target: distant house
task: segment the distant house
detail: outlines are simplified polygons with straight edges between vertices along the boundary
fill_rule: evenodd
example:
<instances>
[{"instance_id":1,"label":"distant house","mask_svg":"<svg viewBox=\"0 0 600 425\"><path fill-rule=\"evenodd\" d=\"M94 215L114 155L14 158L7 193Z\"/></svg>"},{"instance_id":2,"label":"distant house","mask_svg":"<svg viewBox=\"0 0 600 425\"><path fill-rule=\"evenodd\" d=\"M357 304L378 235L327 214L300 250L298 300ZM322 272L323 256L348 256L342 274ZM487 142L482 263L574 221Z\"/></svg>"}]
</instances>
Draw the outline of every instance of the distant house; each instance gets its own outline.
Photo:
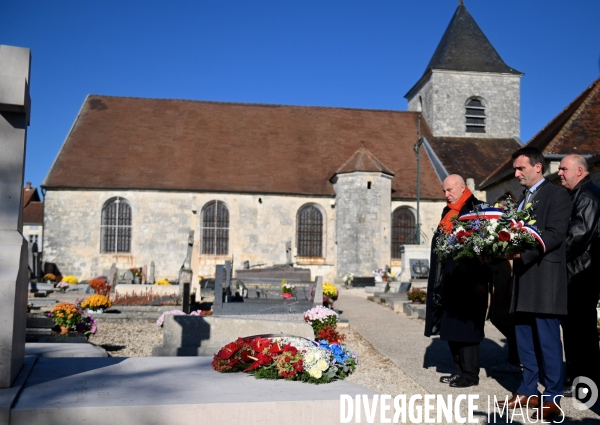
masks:
<instances>
[{"instance_id":1,"label":"distant house","mask_svg":"<svg viewBox=\"0 0 600 425\"><path fill-rule=\"evenodd\" d=\"M44 202L41 201L37 188L31 186L31 182L27 182L23 190L23 236L27 239L30 244L36 243L39 251L41 251L43 243L42 239L43 235L44 211Z\"/></svg>"},{"instance_id":2,"label":"distant house","mask_svg":"<svg viewBox=\"0 0 600 425\"><path fill-rule=\"evenodd\" d=\"M197 274L209 277L223 260L234 260L234 268L244 263L275 265L290 261L330 280L340 281L345 272L365 276L386 265L398 270L402 247L416 243L417 160L413 149L420 135L423 139L421 154L420 225L425 245L430 241L445 203L441 183L449 173L460 173L478 185L519 146L521 73L506 65L462 3L460 4L421 79L407 92L408 111L224 103L186 100L149 99L88 95L43 185L45 192L44 260L57 264L63 272L85 278L99 275L113 263L123 268L156 262L156 277L175 278L185 256L189 230L196 232L192 265Z\"/></svg>"}]
</instances>

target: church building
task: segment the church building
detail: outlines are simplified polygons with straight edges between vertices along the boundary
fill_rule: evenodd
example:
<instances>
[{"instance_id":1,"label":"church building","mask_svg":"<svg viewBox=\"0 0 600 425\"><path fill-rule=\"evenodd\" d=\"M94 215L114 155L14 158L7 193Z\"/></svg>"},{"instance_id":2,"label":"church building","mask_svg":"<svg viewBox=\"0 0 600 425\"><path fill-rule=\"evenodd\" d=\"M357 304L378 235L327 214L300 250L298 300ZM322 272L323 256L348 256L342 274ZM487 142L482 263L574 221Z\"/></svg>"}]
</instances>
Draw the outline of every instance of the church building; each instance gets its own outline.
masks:
<instances>
[{"instance_id":1,"label":"church building","mask_svg":"<svg viewBox=\"0 0 600 425\"><path fill-rule=\"evenodd\" d=\"M216 265L232 259L236 269L247 261L250 266L293 263L335 282L348 272L363 276L387 265L399 271L402 247L416 243L429 244L445 203L440 182L449 174L458 172L477 186L519 146L520 109L519 90L522 73L506 65L463 4L459 5L421 79L407 92L408 111L229 103L188 100L154 99L88 95L44 182L45 208L43 248L45 261L55 263L63 274L73 274L84 280L100 274L115 262L119 268L136 267L155 261L157 278L175 278L186 254L189 231L194 231L193 268L198 275L213 276ZM413 148L422 136L420 155L420 213L417 227L417 159Z\"/></svg>"}]
</instances>

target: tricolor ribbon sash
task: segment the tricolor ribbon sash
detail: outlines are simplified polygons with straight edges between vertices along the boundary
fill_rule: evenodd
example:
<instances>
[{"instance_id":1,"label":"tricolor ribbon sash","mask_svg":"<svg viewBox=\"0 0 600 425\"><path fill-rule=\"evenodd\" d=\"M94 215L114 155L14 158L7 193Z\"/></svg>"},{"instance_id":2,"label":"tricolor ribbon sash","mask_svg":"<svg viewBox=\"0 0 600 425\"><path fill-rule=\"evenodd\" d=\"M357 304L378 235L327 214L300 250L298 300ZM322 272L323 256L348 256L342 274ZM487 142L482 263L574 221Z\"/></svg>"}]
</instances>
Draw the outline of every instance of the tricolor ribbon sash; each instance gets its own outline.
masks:
<instances>
[{"instance_id":1,"label":"tricolor ribbon sash","mask_svg":"<svg viewBox=\"0 0 600 425\"><path fill-rule=\"evenodd\" d=\"M472 211L468 213L464 214L459 217L459 221L463 221L479 219L484 219L488 220L493 219L499 219L503 214L503 210L496 208L491 207L476 211Z\"/></svg>"},{"instance_id":2,"label":"tricolor ribbon sash","mask_svg":"<svg viewBox=\"0 0 600 425\"><path fill-rule=\"evenodd\" d=\"M545 243L544 242L539 231L536 227L528 225L522 220L517 221L512 218L510 228L516 228L520 230L528 233L534 237L538 241L542 247L544 252L546 251Z\"/></svg>"}]
</instances>

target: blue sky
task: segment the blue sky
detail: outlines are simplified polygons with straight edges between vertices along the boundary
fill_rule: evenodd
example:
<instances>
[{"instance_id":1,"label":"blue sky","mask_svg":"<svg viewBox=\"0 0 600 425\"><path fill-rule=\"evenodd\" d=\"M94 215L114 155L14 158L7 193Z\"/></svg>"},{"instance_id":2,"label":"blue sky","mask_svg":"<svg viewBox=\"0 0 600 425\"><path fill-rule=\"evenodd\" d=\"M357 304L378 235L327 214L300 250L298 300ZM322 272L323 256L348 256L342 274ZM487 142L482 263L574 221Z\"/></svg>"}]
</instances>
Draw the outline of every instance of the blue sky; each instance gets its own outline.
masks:
<instances>
[{"instance_id":1,"label":"blue sky","mask_svg":"<svg viewBox=\"0 0 600 425\"><path fill-rule=\"evenodd\" d=\"M219 0L119 0L3 0L0 4L0 44L27 47L32 51L31 91L32 113L28 136L25 179L40 187L87 94L319 106L406 110L405 94L421 76L457 6L457 0L362 0L249 1ZM527 141L600 75L600 0L502 0L464 0L468 9L508 65L525 73L521 83L521 138Z\"/></svg>"}]
</instances>

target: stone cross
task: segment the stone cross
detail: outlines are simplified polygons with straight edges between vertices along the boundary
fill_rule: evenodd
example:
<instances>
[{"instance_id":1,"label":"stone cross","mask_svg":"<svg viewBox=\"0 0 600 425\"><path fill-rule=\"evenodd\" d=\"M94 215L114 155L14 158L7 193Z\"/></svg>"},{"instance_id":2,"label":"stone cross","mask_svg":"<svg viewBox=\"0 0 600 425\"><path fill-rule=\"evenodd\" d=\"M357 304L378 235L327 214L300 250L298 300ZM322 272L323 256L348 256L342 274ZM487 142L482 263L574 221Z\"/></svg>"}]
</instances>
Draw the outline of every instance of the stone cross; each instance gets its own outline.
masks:
<instances>
[{"instance_id":1,"label":"stone cross","mask_svg":"<svg viewBox=\"0 0 600 425\"><path fill-rule=\"evenodd\" d=\"M22 227L23 183L27 128L30 116L30 98L29 94L31 53L29 49L2 45L0 49L0 153L0 220L0 388L10 387L24 363L28 278L28 242L22 237Z\"/></svg>"}]
</instances>

